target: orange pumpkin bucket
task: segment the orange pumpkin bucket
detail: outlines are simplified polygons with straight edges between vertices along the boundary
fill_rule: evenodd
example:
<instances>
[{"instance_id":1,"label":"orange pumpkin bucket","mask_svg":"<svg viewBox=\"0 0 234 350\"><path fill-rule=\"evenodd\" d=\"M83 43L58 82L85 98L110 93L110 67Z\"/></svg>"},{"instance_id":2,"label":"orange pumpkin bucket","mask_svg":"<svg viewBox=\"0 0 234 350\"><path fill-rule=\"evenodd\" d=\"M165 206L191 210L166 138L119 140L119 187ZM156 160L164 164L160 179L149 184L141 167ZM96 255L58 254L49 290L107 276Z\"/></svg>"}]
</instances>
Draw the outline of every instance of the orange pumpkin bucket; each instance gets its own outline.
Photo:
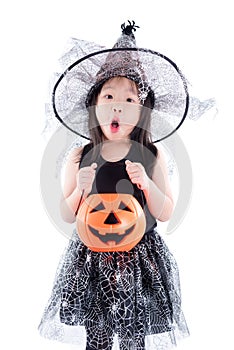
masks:
<instances>
[{"instance_id":1,"label":"orange pumpkin bucket","mask_svg":"<svg viewBox=\"0 0 234 350\"><path fill-rule=\"evenodd\" d=\"M129 251L140 241L144 234L146 226L146 222L145 215L140 204L139 203L136 198L129 194L107 193L102 194L93 194L87 197L79 209L76 219L77 232L80 238L88 248L96 252L119 251Z\"/></svg>"}]
</instances>

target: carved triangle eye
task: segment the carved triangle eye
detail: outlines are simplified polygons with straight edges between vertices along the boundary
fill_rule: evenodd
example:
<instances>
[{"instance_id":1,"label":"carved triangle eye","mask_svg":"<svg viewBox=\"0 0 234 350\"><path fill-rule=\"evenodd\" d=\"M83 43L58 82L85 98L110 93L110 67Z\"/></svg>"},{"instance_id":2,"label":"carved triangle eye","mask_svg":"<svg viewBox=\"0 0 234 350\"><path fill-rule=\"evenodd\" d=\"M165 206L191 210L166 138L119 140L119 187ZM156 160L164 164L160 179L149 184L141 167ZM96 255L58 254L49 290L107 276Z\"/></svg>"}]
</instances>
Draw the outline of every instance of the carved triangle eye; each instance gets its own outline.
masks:
<instances>
[{"instance_id":1,"label":"carved triangle eye","mask_svg":"<svg viewBox=\"0 0 234 350\"><path fill-rule=\"evenodd\" d=\"M129 207L125 205L123 201L121 201L119 207L119 209L126 211L133 212Z\"/></svg>"},{"instance_id":2,"label":"carved triangle eye","mask_svg":"<svg viewBox=\"0 0 234 350\"><path fill-rule=\"evenodd\" d=\"M90 213L91 213L97 212L106 208L104 206L103 203L99 203L96 207L91 210Z\"/></svg>"}]
</instances>

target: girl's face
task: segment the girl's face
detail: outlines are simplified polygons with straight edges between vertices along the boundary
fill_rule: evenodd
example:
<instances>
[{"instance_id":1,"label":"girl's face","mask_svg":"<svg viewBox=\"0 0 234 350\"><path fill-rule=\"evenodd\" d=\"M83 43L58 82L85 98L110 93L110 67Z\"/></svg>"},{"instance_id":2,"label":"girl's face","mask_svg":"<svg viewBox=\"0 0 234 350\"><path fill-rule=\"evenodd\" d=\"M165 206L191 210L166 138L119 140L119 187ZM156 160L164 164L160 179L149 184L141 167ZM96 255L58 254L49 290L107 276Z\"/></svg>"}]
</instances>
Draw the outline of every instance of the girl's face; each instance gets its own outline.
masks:
<instances>
[{"instance_id":1,"label":"girl's face","mask_svg":"<svg viewBox=\"0 0 234 350\"><path fill-rule=\"evenodd\" d=\"M96 114L99 124L106 139L111 140L124 139L129 138L131 132L137 124L139 120L141 111L141 107L136 84L132 81L124 77L116 77L105 82L97 99L96 110Z\"/></svg>"}]
</instances>

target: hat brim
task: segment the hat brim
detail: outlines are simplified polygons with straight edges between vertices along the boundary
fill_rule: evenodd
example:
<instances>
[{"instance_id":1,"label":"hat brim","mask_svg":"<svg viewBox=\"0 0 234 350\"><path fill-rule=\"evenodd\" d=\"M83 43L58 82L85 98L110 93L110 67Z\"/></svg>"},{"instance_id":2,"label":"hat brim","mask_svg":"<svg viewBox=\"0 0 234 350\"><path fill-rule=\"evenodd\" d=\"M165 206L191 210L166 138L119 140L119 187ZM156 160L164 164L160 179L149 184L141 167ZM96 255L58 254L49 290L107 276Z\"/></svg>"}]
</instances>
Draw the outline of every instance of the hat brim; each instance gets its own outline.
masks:
<instances>
[{"instance_id":1,"label":"hat brim","mask_svg":"<svg viewBox=\"0 0 234 350\"><path fill-rule=\"evenodd\" d=\"M189 104L189 95L186 81L183 75L175 63L170 59L164 55L155 51L142 48L114 48L110 49L104 49L90 53L77 60L68 67L60 76L53 89L52 98L52 106L55 117L66 127L71 131L83 138L90 140L90 135L88 125L88 111L86 105L87 96L92 87L97 83L97 75L100 69L105 63L109 54L119 52L120 56L127 52L131 53L136 52L144 72L147 82L154 95L155 99L155 103L151 114L152 118L151 123L151 133L153 142L159 142L173 134L181 126L185 119L188 112ZM111 70L106 79L113 77ZM124 76L129 77L125 74Z\"/></svg>"}]
</instances>

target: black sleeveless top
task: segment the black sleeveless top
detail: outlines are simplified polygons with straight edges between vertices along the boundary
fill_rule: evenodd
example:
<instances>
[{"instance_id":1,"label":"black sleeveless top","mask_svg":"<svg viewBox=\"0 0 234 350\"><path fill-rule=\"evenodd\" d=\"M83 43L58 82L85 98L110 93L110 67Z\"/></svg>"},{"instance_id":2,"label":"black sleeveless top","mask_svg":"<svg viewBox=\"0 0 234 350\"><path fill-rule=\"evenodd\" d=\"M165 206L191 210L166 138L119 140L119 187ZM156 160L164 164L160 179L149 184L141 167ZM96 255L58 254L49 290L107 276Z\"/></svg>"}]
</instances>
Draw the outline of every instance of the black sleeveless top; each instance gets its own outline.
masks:
<instances>
[{"instance_id":1,"label":"black sleeveless top","mask_svg":"<svg viewBox=\"0 0 234 350\"><path fill-rule=\"evenodd\" d=\"M111 162L107 161L99 154L96 159L92 160L92 144L89 144L84 147L81 157L80 164L80 168L90 166L93 162L97 162L96 176L90 194L105 193L124 193L133 195L138 201L142 207L146 217L146 231L152 231L153 228L157 226L156 219L151 214L146 203L146 200L143 191L139 189L136 185L131 182L126 170L125 162L127 159L133 162L140 162L145 168L148 175L150 177L151 168L155 162L155 155L151 151L147 151L145 155L139 150L141 146L134 142L131 146L127 155L122 159L116 162Z\"/></svg>"}]
</instances>

